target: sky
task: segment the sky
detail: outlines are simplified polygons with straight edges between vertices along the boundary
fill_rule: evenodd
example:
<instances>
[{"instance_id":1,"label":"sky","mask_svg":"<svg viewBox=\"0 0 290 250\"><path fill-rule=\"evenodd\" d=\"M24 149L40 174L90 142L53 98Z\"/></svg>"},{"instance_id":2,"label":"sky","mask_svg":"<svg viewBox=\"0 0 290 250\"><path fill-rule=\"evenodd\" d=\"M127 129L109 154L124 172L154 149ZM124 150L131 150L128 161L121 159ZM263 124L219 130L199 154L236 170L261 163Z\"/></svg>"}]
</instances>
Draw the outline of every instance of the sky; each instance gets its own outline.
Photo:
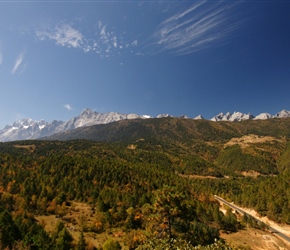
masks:
<instances>
[{"instance_id":1,"label":"sky","mask_svg":"<svg viewBox=\"0 0 290 250\"><path fill-rule=\"evenodd\" d=\"M127 114L132 113L155 116L166 113L176 116L184 115L193 118L200 114L205 118L209 119L221 112L237 112L257 114L267 112L273 115L283 109L290 110L290 0L260 1L262 0L226 1L207 0L199 1L139 1L135 0L97 1L24 1L0 1L0 130L6 125L23 118L51 121L56 119L65 121L80 114L86 108L103 113L112 111Z\"/></svg>"}]
</instances>

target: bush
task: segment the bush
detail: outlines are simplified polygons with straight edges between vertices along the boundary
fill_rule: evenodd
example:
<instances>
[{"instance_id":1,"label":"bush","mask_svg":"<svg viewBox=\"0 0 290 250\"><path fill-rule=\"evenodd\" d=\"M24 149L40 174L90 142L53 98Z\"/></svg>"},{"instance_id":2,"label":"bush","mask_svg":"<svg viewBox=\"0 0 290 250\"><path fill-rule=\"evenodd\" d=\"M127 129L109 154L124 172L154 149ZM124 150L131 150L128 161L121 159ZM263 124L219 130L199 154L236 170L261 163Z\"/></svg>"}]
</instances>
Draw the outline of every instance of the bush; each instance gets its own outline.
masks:
<instances>
[{"instance_id":1,"label":"bush","mask_svg":"<svg viewBox=\"0 0 290 250\"><path fill-rule=\"evenodd\" d=\"M103 245L103 250L121 250L122 248L119 242L115 240L111 239L107 239Z\"/></svg>"}]
</instances>

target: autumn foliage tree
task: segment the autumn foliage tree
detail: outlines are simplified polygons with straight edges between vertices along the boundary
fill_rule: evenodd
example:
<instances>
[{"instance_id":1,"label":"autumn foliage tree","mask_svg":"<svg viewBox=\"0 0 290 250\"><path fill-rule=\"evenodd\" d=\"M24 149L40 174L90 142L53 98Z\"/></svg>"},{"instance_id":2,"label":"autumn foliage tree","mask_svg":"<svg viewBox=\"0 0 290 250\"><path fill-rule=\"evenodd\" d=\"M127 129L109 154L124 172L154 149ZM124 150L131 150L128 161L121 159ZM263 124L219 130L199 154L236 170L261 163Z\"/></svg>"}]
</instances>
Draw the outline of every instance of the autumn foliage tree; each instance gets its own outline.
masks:
<instances>
[{"instance_id":1,"label":"autumn foliage tree","mask_svg":"<svg viewBox=\"0 0 290 250\"><path fill-rule=\"evenodd\" d=\"M182 193L177 191L175 187L165 186L163 188L155 192L155 201L153 205L153 214L151 218L149 218L153 221L153 225L155 233L164 234L168 234L169 237L172 238L174 229L174 225L177 221L181 219L183 210L183 205L184 197Z\"/></svg>"}]
</instances>

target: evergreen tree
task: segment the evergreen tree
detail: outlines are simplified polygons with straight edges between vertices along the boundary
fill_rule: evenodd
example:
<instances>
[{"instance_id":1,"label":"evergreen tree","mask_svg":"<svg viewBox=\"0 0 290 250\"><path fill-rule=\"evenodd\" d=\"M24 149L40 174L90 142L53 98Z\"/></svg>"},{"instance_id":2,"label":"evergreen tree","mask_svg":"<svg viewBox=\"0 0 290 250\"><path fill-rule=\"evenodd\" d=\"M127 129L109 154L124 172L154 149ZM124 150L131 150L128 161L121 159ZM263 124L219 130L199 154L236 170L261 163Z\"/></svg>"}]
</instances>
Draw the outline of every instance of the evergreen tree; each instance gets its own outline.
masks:
<instances>
[{"instance_id":1,"label":"evergreen tree","mask_svg":"<svg viewBox=\"0 0 290 250\"><path fill-rule=\"evenodd\" d=\"M222 229L226 231L233 232L239 231L238 230L240 226L240 224L237 220L237 217L235 215L232 211L232 209L227 209L226 214L224 217L222 224Z\"/></svg>"},{"instance_id":2,"label":"evergreen tree","mask_svg":"<svg viewBox=\"0 0 290 250\"><path fill-rule=\"evenodd\" d=\"M53 235L54 249L57 250L70 250L72 247L72 243L73 239L71 235L66 228L63 222L59 222L56 226L56 229L54 234Z\"/></svg>"},{"instance_id":3,"label":"evergreen tree","mask_svg":"<svg viewBox=\"0 0 290 250\"><path fill-rule=\"evenodd\" d=\"M153 223L154 221L158 224L153 226L162 234L165 233L169 235L169 238L172 238L173 234L173 226L175 222L179 220L180 217L182 217L182 202L184 198L183 194L179 192L174 188L169 186L165 186L165 187L161 189L156 192L155 202L153 205Z\"/></svg>"},{"instance_id":4,"label":"evergreen tree","mask_svg":"<svg viewBox=\"0 0 290 250\"><path fill-rule=\"evenodd\" d=\"M87 246L87 244L84 237L83 231L81 231L78 242L76 248L78 250L85 250Z\"/></svg>"},{"instance_id":5,"label":"evergreen tree","mask_svg":"<svg viewBox=\"0 0 290 250\"><path fill-rule=\"evenodd\" d=\"M4 210L4 211L0 213L0 235L1 249L5 249L7 248L12 249L14 242L21 239L21 234L19 229L14 222L12 218L10 213L6 210Z\"/></svg>"}]
</instances>

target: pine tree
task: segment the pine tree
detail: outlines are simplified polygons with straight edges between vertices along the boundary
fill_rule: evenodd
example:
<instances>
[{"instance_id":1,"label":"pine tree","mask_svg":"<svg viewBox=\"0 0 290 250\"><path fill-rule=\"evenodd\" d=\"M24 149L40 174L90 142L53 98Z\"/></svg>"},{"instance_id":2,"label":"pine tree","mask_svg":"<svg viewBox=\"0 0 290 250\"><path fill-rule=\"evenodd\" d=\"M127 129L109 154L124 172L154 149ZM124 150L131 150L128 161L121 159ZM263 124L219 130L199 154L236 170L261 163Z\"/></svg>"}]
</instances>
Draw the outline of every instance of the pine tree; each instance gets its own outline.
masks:
<instances>
[{"instance_id":1,"label":"pine tree","mask_svg":"<svg viewBox=\"0 0 290 250\"><path fill-rule=\"evenodd\" d=\"M54 234L53 235L53 239L55 247L54 249L57 250L68 250L72 248L72 243L73 239L71 235L66 228L63 222L59 222L56 226L56 229Z\"/></svg>"},{"instance_id":2,"label":"pine tree","mask_svg":"<svg viewBox=\"0 0 290 250\"><path fill-rule=\"evenodd\" d=\"M0 235L1 249L6 249L7 247L11 250L14 243L14 242L21 239L21 234L19 229L14 222L10 213L6 210L5 210L1 213L0 214Z\"/></svg>"},{"instance_id":3,"label":"pine tree","mask_svg":"<svg viewBox=\"0 0 290 250\"><path fill-rule=\"evenodd\" d=\"M84 231L81 231L78 242L76 248L78 250L85 250L87 246L87 244L85 240L85 238L83 232Z\"/></svg>"},{"instance_id":4,"label":"pine tree","mask_svg":"<svg viewBox=\"0 0 290 250\"><path fill-rule=\"evenodd\" d=\"M153 216L152 220L156 222L159 233L161 234L166 233L171 239L173 234L173 225L178 217L182 216L182 202L184 199L183 195L174 188L172 187L166 186L156 192L155 204L154 202L153 206Z\"/></svg>"}]
</instances>

